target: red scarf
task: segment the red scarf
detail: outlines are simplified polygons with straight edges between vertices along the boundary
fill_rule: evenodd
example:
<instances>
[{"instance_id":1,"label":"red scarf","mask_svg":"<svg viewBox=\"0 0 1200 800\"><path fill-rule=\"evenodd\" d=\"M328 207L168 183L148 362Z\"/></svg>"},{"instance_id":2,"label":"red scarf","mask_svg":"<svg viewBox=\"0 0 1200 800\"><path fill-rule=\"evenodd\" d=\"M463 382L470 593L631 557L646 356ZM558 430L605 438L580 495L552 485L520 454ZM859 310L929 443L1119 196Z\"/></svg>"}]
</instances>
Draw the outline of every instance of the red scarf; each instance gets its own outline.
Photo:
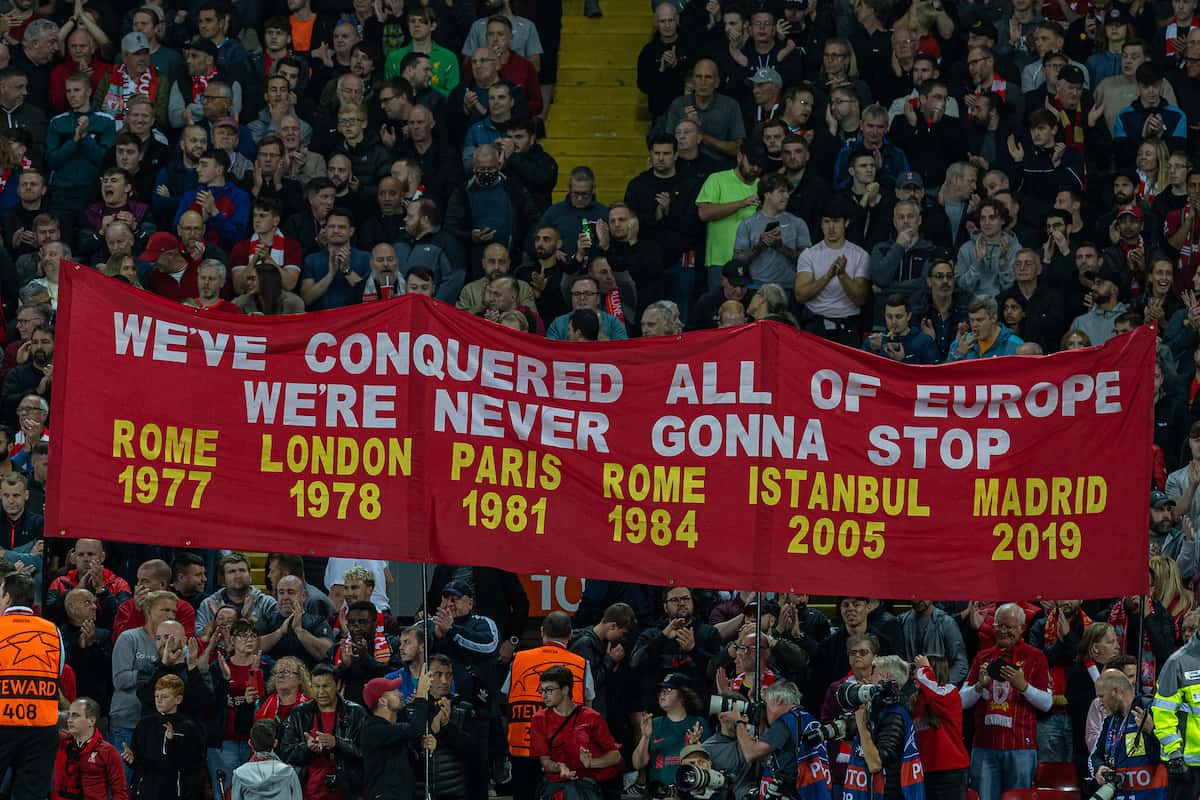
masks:
<instances>
[{"instance_id":1,"label":"red scarf","mask_svg":"<svg viewBox=\"0 0 1200 800\"><path fill-rule=\"evenodd\" d=\"M1051 685L1054 706L1064 712L1067 704L1067 699L1065 695L1066 677L1066 667L1060 664L1050 666ZM1048 645L1058 641L1059 627L1059 616L1057 612L1046 616L1046 623L1044 631L1044 642ZM1080 608L1077 612L1084 630L1092 624L1092 620Z\"/></svg>"},{"instance_id":2,"label":"red scarf","mask_svg":"<svg viewBox=\"0 0 1200 800\"><path fill-rule=\"evenodd\" d=\"M278 265L285 265L285 238L277 229L271 244L271 259ZM260 235L256 233L251 236L249 249L251 256L257 248L257 243L261 241Z\"/></svg>"},{"instance_id":3,"label":"red scarf","mask_svg":"<svg viewBox=\"0 0 1200 800\"><path fill-rule=\"evenodd\" d=\"M388 641L384 627L384 621L382 612L377 612L377 624L374 635L373 646L373 655L376 661L380 663L388 663L392 654L391 647ZM335 667L341 664L341 646L336 650L335 663Z\"/></svg>"},{"instance_id":4,"label":"red scarf","mask_svg":"<svg viewBox=\"0 0 1200 800\"><path fill-rule=\"evenodd\" d=\"M208 84L217 74L216 66L206 75L192 77L192 93L191 102L198 102L200 96L202 95Z\"/></svg>"},{"instance_id":5,"label":"red scarf","mask_svg":"<svg viewBox=\"0 0 1200 800\"><path fill-rule=\"evenodd\" d=\"M625 320L622 304L618 288L614 287L605 297L605 311L609 314L622 322L626 321Z\"/></svg>"},{"instance_id":6,"label":"red scarf","mask_svg":"<svg viewBox=\"0 0 1200 800\"><path fill-rule=\"evenodd\" d=\"M255 720L266 719L271 719L281 723L282 721L279 716L281 705L277 692L273 692L263 700L255 714ZM306 702L310 699L301 692L297 692L296 706L300 703Z\"/></svg>"},{"instance_id":7,"label":"red scarf","mask_svg":"<svg viewBox=\"0 0 1200 800\"><path fill-rule=\"evenodd\" d=\"M101 110L119 121L123 120L128 98L137 95L142 95L153 101L157 96L159 85L159 76L153 66L148 65L147 70L135 81L128 74L123 64L116 64L110 70L108 88L101 104Z\"/></svg>"},{"instance_id":8,"label":"red scarf","mask_svg":"<svg viewBox=\"0 0 1200 800\"><path fill-rule=\"evenodd\" d=\"M1156 670L1156 659L1143 623L1142 627L1143 633L1138 653L1140 682L1137 688L1143 695L1150 695L1154 693ZM1127 638L1135 633L1130 629L1137 626L1136 621L1129 620L1123 598L1115 603L1109 615L1108 622L1115 630L1118 640L1119 652L1128 653ZM1142 602L1154 603L1150 597L1143 596Z\"/></svg>"},{"instance_id":9,"label":"red scarf","mask_svg":"<svg viewBox=\"0 0 1200 800\"><path fill-rule=\"evenodd\" d=\"M55 773L64 775L64 782L54 787L54 795L70 800L83 800L84 796L81 765L84 758L90 755L96 749L101 738L97 729L90 739L80 746L73 735L67 734L64 743L59 747L56 757Z\"/></svg>"},{"instance_id":10,"label":"red scarf","mask_svg":"<svg viewBox=\"0 0 1200 800\"><path fill-rule=\"evenodd\" d=\"M4 191L9 181L17 170L11 169L0 171L0 194ZM20 169L26 169L32 166L32 162L27 158L22 157Z\"/></svg>"}]
</instances>

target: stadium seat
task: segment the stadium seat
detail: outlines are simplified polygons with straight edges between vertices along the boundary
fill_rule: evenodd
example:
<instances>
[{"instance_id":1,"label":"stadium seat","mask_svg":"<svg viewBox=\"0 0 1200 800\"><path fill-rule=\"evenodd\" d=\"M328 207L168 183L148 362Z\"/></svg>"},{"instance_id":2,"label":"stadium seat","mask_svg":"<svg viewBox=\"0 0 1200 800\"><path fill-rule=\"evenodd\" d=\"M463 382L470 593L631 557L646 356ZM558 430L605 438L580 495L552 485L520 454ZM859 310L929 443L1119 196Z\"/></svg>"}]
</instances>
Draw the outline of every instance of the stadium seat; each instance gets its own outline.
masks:
<instances>
[{"instance_id":1,"label":"stadium seat","mask_svg":"<svg viewBox=\"0 0 1200 800\"><path fill-rule=\"evenodd\" d=\"M1005 791L1001 796L1001 800L1081 800L1080 790L1073 789L1032 788Z\"/></svg>"},{"instance_id":2,"label":"stadium seat","mask_svg":"<svg viewBox=\"0 0 1200 800\"><path fill-rule=\"evenodd\" d=\"M1070 762L1050 762L1038 764L1034 782L1035 787L1047 789L1078 790L1076 767Z\"/></svg>"}]
</instances>

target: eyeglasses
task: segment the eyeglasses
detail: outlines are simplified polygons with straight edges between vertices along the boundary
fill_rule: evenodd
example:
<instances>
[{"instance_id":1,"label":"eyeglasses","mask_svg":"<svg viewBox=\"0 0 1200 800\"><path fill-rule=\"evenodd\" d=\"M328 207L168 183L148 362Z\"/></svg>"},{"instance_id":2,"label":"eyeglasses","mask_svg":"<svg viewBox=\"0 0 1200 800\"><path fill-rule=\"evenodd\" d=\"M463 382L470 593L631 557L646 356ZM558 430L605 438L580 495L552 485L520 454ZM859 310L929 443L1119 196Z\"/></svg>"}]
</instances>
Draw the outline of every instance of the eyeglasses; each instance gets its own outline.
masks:
<instances>
[{"instance_id":1,"label":"eyeglasses","mask_svg":"<svg viewBox=\"0 0 1200 800\"><path fill-rule=\"evenodd\" d=\"M598 292L592 291L574 291L570 293L572 298L579 299L584 299L598 295ZM669 599L668 602L672 602Z\"/></svg>"},{"instance_id":2,"label":"eyeglasses","mask_svg":"<svg viewBox=\"0 0 1200 800\"><path fill-rule=\"evenodd\" d=\"M38 413L45 413L44 409L38 406L21 406L17 408L17 414L26 414L26 415Z\"/></svg>"},{"instance_id":3,"label":"eyeglasses","mask_svg":"<svg viewBox=\"0 0 1200 800\"><path fill-rule=\"evenodd\" d=\"M854 649L849 651L848 650L850 657L865 657L874 654L870 649Z\"/></svg>"},{"instance_id":4,"label":"eyeglasses","mask_svg":"<svg viewBox=\"0 0 1200 800\"><path fill-rule=\"evenodd\" d=\"M667 604L674 604L691 603L693 599L691 596L681 596L677 597L669 597L665 600Z\"/></svg>"},{"instance_id":5,"label":"eyeglasses","mask_svg":"<svg viewBox=\"0 0 1200 800\"><path fill-rule=\"evenodd\" d=\"M545 695L560 691L562 687L558 687L541 686L539 689L540 694Z\"/></svg>"}]
</instances>

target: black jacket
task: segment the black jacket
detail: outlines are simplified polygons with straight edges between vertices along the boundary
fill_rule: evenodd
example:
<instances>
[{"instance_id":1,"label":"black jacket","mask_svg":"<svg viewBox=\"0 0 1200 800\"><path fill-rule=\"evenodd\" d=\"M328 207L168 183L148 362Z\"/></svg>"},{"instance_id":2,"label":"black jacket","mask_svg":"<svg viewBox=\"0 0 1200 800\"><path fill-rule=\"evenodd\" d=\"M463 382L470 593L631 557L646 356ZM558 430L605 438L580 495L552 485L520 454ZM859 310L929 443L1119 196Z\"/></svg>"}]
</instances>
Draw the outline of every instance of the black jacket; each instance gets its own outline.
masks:
<instances>
[{"instance_id":1,"label":"black jacket","mask_svg":"<svg viewBox=\"0 0 1200 800\"><path fill-rule=\"evenodd\" d=\"M411 748L418 743L424 734L429 706L426 698L416 698L406 707L395 724L375 715L367 715L362 723L359 737L362 762L366 777L366 800L415 797L416 781L412 765Z\"/></svg>"},{"instance_id":2,"label":"black jacket","mask_svg":"<svg viewBox=\"0 0 1200 800\"><path fill-rule=\"evenodd\" d=\"M670 178L660 178L650 169L634 177L627 186L624 198L626 204L634 211L639 221L639 236L642 241L655 241L659 246L664 267L668 268L674 265L685 250L702 250L704 239L704 228L695 211L695 198L702 182L693 177L678 171ZM658 193L667 193L670 197L668 210L661 220L656 218L657 200Z\"/></svg>"},{"instance_id":3,"label":"black jacket","mask_svg":"<svg viewBox=\"0 0 1200 800\"><path fill-rule=\"evenodd\" d=\"M152 713L141 720L133 731L130 749L134 754L129 790L131 800L199 800L203 795L203 768L205 753L205 735L202 726L189 716L178 714L168 716ZM169 741L165 734L168 721L173 727L173 736Z\"/></svg>"},{"instance_id":4,"label":"black jacket","mask_svg":"<svg viewBox=\"0 0 1200 800\"><path fill-rule=\"evenodd\" d=\"M111 677L112 671L111 661L112 651L111 631L98 627L95 632L96 642L88 647L80 647L79 642L80 629L66 621L59 626L66 648L66 661L75 672L77 696L94 698L100 705L102 715L107 713L113 690Z\"/></svg>"},{"instance_id":5,"label":"black jacket","mask_svg":"<svg viewBox=\"0 0 1200 800\"><path fill-rule=\"evenodd\" d=\"M498 569L485 567L472 567L472 581L475 594L475 612L494 620L502 638L523 635L529 614L528 598L517 576L513 573ZM452 579L458 567L450 565L440 565L435 568L427 599L426 609L436 609L440 604L442 588Z\"/></svg>"},{"instance_id":6,"label":"black jacket","mask_svg":"<svg viewBox=\"0 0 1200 800\"><path fill-rule=\"evenodd\" d=\"M535 142L526 153L514 153L506 159L503 168L504 174L517 181L529 192L539 213L544 212L552 203L552 192L557 183L559 166L556 160L543 149L541 145Z\"/></svg>"},{"instance_id":7,"label":"black jacket","mask_svg":"<svg viewBox=\"0 0 1200 800\"><path fill-rule=\"evenodd\" d=\"M1016 284L999 294L996 301L1002 309L1004 304L1010 297L1014 299L1024 308L1026 316L1021 327L1021 338L1025 341L1039 343L1046 353L1056 352L1061 336L1066 330L1067 322L1062 294L1040 281L1032 297L1026 298Z\"/></svg>"},{"instance_id":8,"label":"black jacket","mask_svg":"<svg viewBox=\"0 0 1200 800\"><path fill-rule=\"evenodd\" d=\"M361 734L367 715L361 705L339 699L335 714L334 731L325 731L334 735L336 742L333 752L338 783L349 794L354 795L363 784L363 767L361 741ZM305 734L315 731L314 720L317 714L316 700L300 703L291 713L286 721L278 753L282 759L297 769L303 786L306 780L307 766L314 758L314 753L307 748Z\"/></svg>"},{"instance_id":9,"label":"black jacket","mask_svg":"<svg viewBox=\"0 0 1200 800\"><path fill-rule=\"evenodd\" d=\"M639 635L632 653L630 666L647 677L650 685L646 687L646 708L657 707L657 701L651 702L650 691L667 673L682 673L688 677L692 689L701 695L709 695L708 664L719 652L722 646L721 638L716 628L694 617L691 624L695 641L694 648L689 652L682 652L677 640L667 639L662 633L667 621L661 618L655 626L643 630Z\"/></svg>"},{"instance_id":10,"label":"black jacket","mask_svg":"<svg viewBox=\"0 0 1200 800\"><path fill-rule=\"evenodd\" d=\"M679 37L672 45L665 45L656 32L653 39L642 48L637 59L637 84L639 91L647 96L650 115L652 121L665 114L673 100L683 93L685 79L690 76L693 63L692 55L683 42L683 37ZM659 66L663 53L673 47L676 54L674 67L662 71Z\"/></svg>"}]
</instances>

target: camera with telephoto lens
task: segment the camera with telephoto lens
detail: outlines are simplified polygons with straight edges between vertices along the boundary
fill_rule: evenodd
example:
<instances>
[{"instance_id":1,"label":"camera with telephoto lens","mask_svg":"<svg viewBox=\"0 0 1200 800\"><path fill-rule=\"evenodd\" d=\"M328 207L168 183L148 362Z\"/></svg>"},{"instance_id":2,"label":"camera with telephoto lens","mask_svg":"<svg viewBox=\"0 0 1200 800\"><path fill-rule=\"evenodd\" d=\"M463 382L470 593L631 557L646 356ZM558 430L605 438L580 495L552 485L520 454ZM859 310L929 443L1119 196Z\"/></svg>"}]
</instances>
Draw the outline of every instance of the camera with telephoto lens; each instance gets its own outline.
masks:
<instances>
[{"instance_id":1,"label":"camera with telephoto lens","mask_svg":"<svg viewBox=\"0 0 1200 800\"><path fill-rule=\"evenodd\" d=\"M836 692L836 698L839 705L844 711L852 711L861 706L869 704L880 704L885 705L898 704L903 701L899 684L894 681L889 680L874 684L843 683Z\"/></svg>"},{"instance_id":2,"label":"camera with telephoto lens","mask_svg":"<svg viewBox=\"0 0 1200 800\"><path fill-rule=\"evenodd\" d=\"M476 708L471 702L461 700L453 705L448 723L448 725L453 726L459 729L463 729L470 723L476 719Z\"/></svg>"},{"instance_id":3,"label":"camera with telephoto lens","mask_svg":"<svg viewBox=\"0 0 1200 800\"><path fill-rule=\"evenodd\" d=\"M1114 770L1108 773L1105 784L1101 785L1092 796L1090 800L1111 800L1122 787L1124 782L1125 775Z\"/></svg>"},{"instance_id":4,"label":"camera with telephoto lens","mask_svg":"<svg viewBox=\"0 0 1200 800\"><path fill-rule=\"evenodd\" d=\"M733 711L739 714L747 715L751 704L748 700L739 696L729 695L714 695L709 698L708 712L709 716L716 716L721 713L728 711Z\"/></svg>"},{"instance_id":5,"label":"camera with telephoto lens","mask_svg":"<svg viewBox=\"0 0 1200 800\"><path fill-rule=\"evenodd\" d=\"M704 768L695 764L682 764L677 769L674 787L678 796L688 796L702 800L708 800L719 794L723 794L726 786L732 782L725 774L717 770Z\"/></svg>"},{"instance_id":6,"label":"camera with telephoto lens","mask_svg":"<svg viewBox=\"0 0 1200 800\"><path fill-rule=\"evenodd\" d=\"M820 726L816 729L803 733L802 738L804 744L810 747L814 747L819 744L831 741L849 741L856 731L856 724L853 715L843 715L829 723Z\"/></svg>"}]
</instances>

